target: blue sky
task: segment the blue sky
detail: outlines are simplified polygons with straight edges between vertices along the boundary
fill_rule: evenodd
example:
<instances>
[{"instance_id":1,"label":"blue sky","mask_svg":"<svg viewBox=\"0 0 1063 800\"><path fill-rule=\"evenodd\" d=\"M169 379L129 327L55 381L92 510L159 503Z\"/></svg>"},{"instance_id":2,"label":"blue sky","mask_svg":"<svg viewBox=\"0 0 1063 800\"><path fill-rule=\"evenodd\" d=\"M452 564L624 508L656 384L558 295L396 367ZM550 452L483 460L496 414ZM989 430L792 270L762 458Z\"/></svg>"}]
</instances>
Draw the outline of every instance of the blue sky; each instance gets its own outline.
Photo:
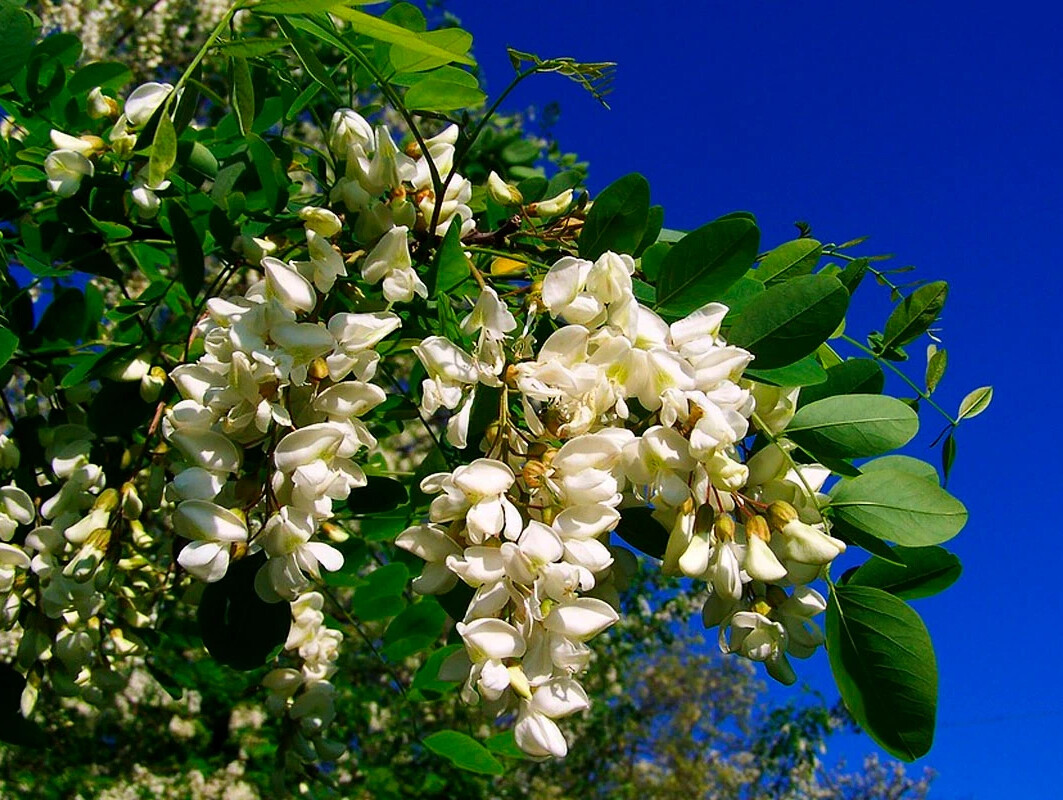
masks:
<instances>
[{"instance_id":1,"label":"blue sky","mask_svg":"<svg viewBox=\"0 0 1063 800\"><path fill-rule=\"evenodd\" d=\"M896 265L916 264L918 277L947 280L952 288L941 333L950 367L936 398L951 410L971 388L992 383L997 391L990 411L962 426L950 489L967 504L972 521L948 546L964 560L965 572L959 583L943 596L915 601L935 640L941 684L937 742L922 763L938 770L933 796L960 799L1055 795L1063 687L1057 676L1063 645L1057 632L1061 609L1059 526L1053 508L1063 471L1062 440L1054 410L1059 408L1060 224L1063 219L1063 106L1063 52L1058 41L1063 11L1047 4L751 2L743 3L451 2L446 5L476 37L476 54L496 94L511 77L505 45L552 56L620 62L609 112L559 76L541 76L516 93L508 108L559 101L563 112L554 132L564 147L590 161L592 191L633 170L649 178L655 202L665 205L667 227L687 229L738 208L756 212L767 244L794 237L793 221L808 220L819 238L836 242L871 233L871 249L897 254ZM850 323L851 333L881 326L889 307L887 293L867 285ZM809 683L835 698L825 656L801 665ZM939 427L936 417L924 413L924 431L908 452L937 462L926 446ZM874 748L869 739L840 742L837 751L853 758ZM914 376L922 373L921 347L912 346Z\"/></svg>"}]
</instances>

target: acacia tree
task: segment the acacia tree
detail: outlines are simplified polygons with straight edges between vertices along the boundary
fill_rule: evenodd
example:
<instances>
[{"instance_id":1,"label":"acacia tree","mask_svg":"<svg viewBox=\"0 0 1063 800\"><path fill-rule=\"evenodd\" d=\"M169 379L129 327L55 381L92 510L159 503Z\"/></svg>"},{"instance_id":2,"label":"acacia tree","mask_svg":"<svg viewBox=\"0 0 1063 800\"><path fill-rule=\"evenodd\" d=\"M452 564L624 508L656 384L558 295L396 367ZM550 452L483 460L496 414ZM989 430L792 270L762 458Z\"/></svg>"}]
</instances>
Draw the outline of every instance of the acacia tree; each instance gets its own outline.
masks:
<instances>
[{"instance_id":1,"label":"acacia tree","mask_svg":"<svg viewBox=\"0 0 1063 800\"><path fill-rule=\"evenodd\" d=\"M731 212L687 233L667 229L642 175L626 175L590 200L581 168L544 173L538 145L491 121L501 102L536 73L561 73L603 101L613 66L509 51L517 75L486 110L466 33L455 26L427 32L419 12L403 3L376 17L348 2L260 0L230 6L174 83L148 82L129 90L130 70L119 62L79 63L80 42L68 33L39 38L34 17L12 2L0 3L0 97L7 112L0 204L5 221L2 347L8 432L3 441L3 615L15 652L5 671L4 737L23 744L40 736L33 720L64 696L106 708L140 665L175 694L209 680L216 664L249 674L238 693L260 691L276 720L277 784L348 756L335 736L341 649L355 647L376 658L377 677L412 703L437 700L451 690L500 728L483 741L453 728L424 730L414 713L403 741L473 773L502 774L507 758L561 759L570 747L559 721L586 712L591 701L580 679L592 662L592 640L619 622L637 551L694 582L705 626L718 629L720 649L763 664L772 679L794 683L792 658L808 658L825 642L842 698L859 725L891 754L909 760L927 753L932 740L937 677L928 632L906 600L946 589L960 573L957 558L938 546L961 530L967 514L930 464L891 453L917 434L921 404L944 416L942 475L948 479L958 425L989 405L989 387L973 391L952 415L931 398L945 370L945 351L931 344L922 383L897 366L940 316L948 289L942 281L901 286L870 257L803 235L764 252L754 216ZM846 334L849 299L869 275L897 301L886 323L863 341ZM832 577L831 562L852 547L871 556L861 567ZM904 380L916 397L885 395L884 367Z\"/></svg>"}]
</instances>

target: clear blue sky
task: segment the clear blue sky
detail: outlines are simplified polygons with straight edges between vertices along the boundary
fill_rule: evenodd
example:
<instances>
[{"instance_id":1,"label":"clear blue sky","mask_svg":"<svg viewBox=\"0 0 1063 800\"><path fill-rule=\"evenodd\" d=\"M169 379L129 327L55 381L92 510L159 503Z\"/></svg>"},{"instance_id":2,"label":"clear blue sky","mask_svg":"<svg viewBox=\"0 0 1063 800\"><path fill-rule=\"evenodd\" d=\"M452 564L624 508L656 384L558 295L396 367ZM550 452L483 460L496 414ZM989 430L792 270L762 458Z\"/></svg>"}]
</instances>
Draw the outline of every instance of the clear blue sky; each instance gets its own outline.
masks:
<instances>
[{"instance_id":1,"label":"clear blue sky","mask_svg":"<svg viewBox=\"0 0 1063 800\"><path fill-rule=\"evenodd\" d=\"M610 112L558 76L539 77L517 93L508 108L559 100L563 111L555 132L563 146L590 161L592 191L631 170L646 174L669 227L688 229L734 209L756 212L768 244L793 238L793 220L809 220L820 239L837 241L872 233L871 245L919 268L918 277L948 280L952 289L941 334L949 351L949 369L937 398L953 410L968 389L991 383L997 390L991 410L961 428L951 490L967 503L972 521L949 546L963 558L966 572L950 593L916 602L936 642L941 688L937 742L924 763L940 771L933 796L954 799L1058 796L1059 731L1063 718L1061 610L1059 512L1052 512L1063 471L1059 418L1060 235L1063 219L1063 50L1059 43L1063 11L1046 3L746 3L496 2L452 0L446 4L476 37L476 54L495 93L511 76L504 45L553 56L620 62ZM880 327L888 310L888 297L868 286L849 331ZM810 683L834 697L825 656L801 665ZM872 750L870 740L840 743L847 756ZM909 452L934 462L921 435ZM917 376L923 365L920 347L912 347ZM925 431L937 433L937 419L925 414Z\"/></svg>"}]
</instances>

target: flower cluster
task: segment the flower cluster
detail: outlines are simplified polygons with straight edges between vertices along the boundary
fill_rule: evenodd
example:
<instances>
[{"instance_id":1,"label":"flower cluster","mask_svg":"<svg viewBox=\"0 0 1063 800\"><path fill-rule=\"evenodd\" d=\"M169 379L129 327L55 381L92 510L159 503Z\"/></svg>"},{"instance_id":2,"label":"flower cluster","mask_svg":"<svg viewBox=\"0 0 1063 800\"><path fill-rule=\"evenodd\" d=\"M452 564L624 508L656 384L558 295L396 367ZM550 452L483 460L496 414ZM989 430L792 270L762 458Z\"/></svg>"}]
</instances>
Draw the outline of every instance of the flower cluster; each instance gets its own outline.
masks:
<instances>
[{"instance_id":1,"label":"flower cluster","mask_svg":"<svg viewBox=\"0 0 1063 800\"><path fill-rule=\"evenodd\" d=\"M295 752L307 762L317 758L328 761L338 757L345 749L343 744L324 738L324 730L335 717L334 703L335 687L328 679L335 673L335 664L342 639L342 633L324 625L323 596L317 592L306 592L291 603L293 623L284 646L285 650L295 652L301 660L301 669L279 668L270 671L262 680L269 693L266 706L275 713L284 713L288 719L296 723Z\"/></svg>"},{"instance_id":2,"label":"flower cluster","mask_svg":"<svg viewBox=\"0 0 1063 800\"><path fill-rule=\"evenodd\" d=\"M509 337L517 322L490 287L483 288L461 331L479 337L472 353L441 337L431 337L414 348L428 375L422 388L422 411L451 410L447 438L463 447L468 433L468 411L478 386L501 387L499 424L488 438L488 457L423 480L421 490L436 494L427 523L404 530L396 543L427 561L414 587L422 593L446 593L459 579L475 590L460 628L466 650L444 670L465 680L464 696L471 702L479 695L498 716L516 710L516 742L531 756L563 756L568 745L554 720L585 707L588 701L576 678L591 658L586 642L617 620L614 578L619 578L608 538L625 509L642 506L669 532L664 569L702 579L710 586L706 624L724 623L733 632L725 647L766 663L781 676L785 648L800 656L818 641L804 622L823 605L804 586L788 597L780 586L808 582L829 559L791 542L812 532L836 554L845 546L799 520L785 519L789 507L774 503L771 520L779 531L772 546L768 525L735 525L730 514L765 506L788 485L785 475L765 475L767 453L755 463L757 486L750 486L750 466L744 465L737 445L746 437L757 399L739 380L751 354L725 343L719 330L728 308L713 302L670 325L633 297L631 257L607 252L594 262L567 256L551 266L531 304L563 322L530 359L524 337ZM763 618L780 633L769 657L746 629ZM766 595L773 601L770 619L758 611Z\"/></svg>"}]
</instances>

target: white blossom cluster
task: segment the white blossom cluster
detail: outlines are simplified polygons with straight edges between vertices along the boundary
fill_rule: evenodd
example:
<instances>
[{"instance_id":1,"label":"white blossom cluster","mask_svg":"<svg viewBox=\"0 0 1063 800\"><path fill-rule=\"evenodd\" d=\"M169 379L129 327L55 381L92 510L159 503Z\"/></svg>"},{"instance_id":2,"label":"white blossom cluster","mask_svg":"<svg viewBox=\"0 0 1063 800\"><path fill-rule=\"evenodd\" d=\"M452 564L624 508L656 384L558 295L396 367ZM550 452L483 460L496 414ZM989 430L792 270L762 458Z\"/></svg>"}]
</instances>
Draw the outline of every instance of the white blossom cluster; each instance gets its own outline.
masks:
<instances>
[{"instance_id":1,"label":"white blossom cluster","mask_svg":"<svg viewBox=\"0 0 1063 800\"><path fill-rule=\"evenodd\" d=\"M57 693L96 702L121 688L126 679L114 670L115 657L129 655L143 647L137 638L123 630L122 620L103 613L111 573L105 555L111 542L116 517L123 516L130 531L142 532L138 519L144 507L134 487L127 483L121 490L107 489L103 469L90 461L92 433L81 425L67 424L49 430L45 451L51 473L36 476L47 497L37 509L28 494L13 483L0 489L0 618L0 626L15 633L18 643L15 664L29 679L22 693L22 710L27 716L35 705L42 681L47 680ZM124 620L136 628L148 621L132 600L139 561L122 560L117 566L129 573L129 580L117 589ZM0 466L6 471L17 467L21 458L13 441L0 434ZM36 609L28 615L20 614L24 599ZM11 542L20 529L22 545Z\"/></svg>"},{"instance_id":2,"label":"white blossom cluster","mask_svg":"<svg viewBox=\"0 0 1063 800\"><path fill-rule=\"evenodd\" d=\"M274 713L283 713L298 726L294 741L295 750L300 757L308 761L318 758L327 761L335 760L345 749L343 744L325 738L323 731L335 717L334 702L336 687L328 680L334 673L342 637L340 632L324 625L323 596L317 592L307 592L291 603L293 623L284 646L286 650L295 652L301 660L301 669L281 668L271 670L262 680L269 693L266 706Z\"/></svg>"},{"instance_id":3,"label":"white blossom cluster","mask_svg":"<svg viewBox=\"0 0 1063 800\"><path fill-rule=\"evenodd\" d=\"M705 581L709 588L704 620L730 631L722 647L766 663L774 676L787 680L785 653L806 656L823 638L807 619L824 608L820 595L803 585L845 547L776 503L769 508L775 536L756 511L773 501L807 497L771 457L774 451L763 451L747 466L738 449L758 400L739 377L752 355L723 341L719 330L728 308L713 302L670 325L633 297L631 257L607 252L594 262L566 256L552 266L540 284L541 307L562 323L533 356L528 335L536 307L519 336L516 321L491 287L483 288L461 331L477 341L470 353L444 337L430 337L414 348L427 373L422 389L422 412L451 409L447 438L458 447L466 445L471 404L479 386L501 388L499 424L488 436L488 457L423 480L421 490L436 494L427 523L406 529L396 543L427 561L413 588L422 593L446 593L460 579L475 591L459 629L466 648L442 670L465 681L463 696L472 703L480 696L497 716L516 711L515 738L531 757L564 756L568 745L555 720L587 707L588 699L577 679L591 656L586 642L617 620L615 549L607 543L625 508L644 505L669 533L663 568ZM757 521L735 526L732 512Z\"/></svg>"}]
</instances>

